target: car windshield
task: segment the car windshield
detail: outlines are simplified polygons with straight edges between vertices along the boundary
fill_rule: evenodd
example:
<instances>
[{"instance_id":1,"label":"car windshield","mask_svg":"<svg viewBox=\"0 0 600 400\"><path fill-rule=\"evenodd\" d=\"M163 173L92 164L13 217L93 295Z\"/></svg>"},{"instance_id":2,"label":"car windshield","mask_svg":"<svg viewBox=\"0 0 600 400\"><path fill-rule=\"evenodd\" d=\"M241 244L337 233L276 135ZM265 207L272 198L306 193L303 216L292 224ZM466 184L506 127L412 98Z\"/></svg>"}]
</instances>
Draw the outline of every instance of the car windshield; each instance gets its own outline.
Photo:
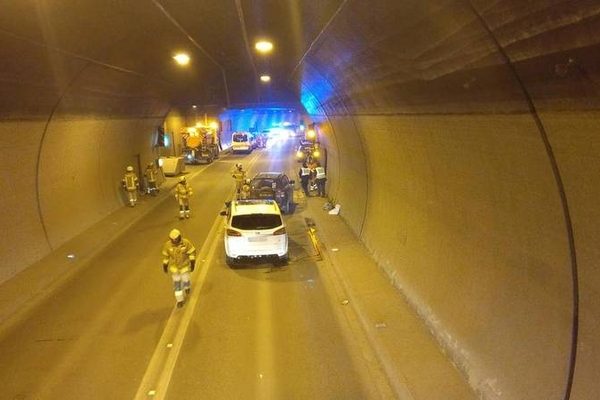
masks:
<instances>
[{"instance_id":1,"label":"car windshield","mask_svg":"<svg viewBox=\"0 0 600 400\"><path fill-rule=\"evenodd\" d=\"M252 186L257 189L269 188L269 189L273 188L274 180L272 179L263 178L261 179L257 179L252 182Z\"/></svg>"},{"instance_id":2,"label":"car windshield","mask_svg":"<svg viewBox=\"0 0 600 400\"><path fill-rule=\"evenodd\" d=\"M280 216L276 214L249 214L247 215L237 215L232 218L231 226L238 229L243 230L259 230L272 229L278 227L282 225L282 221Z\"/></svg>"}]
</instances>

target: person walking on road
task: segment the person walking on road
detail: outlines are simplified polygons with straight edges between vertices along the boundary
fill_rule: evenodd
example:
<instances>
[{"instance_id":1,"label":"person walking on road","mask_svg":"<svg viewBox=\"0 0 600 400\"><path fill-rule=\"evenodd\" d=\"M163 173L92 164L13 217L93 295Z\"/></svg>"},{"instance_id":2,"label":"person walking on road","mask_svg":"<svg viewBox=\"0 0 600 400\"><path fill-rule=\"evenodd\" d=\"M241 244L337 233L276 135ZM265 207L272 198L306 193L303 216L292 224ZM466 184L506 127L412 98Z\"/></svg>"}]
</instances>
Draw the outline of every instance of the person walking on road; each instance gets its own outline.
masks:
<instances>
[{"instance_id":1,"label":"person walking on road","mask_svg":"<svg viewBox=\"0 0 600 400\"><path fill-rule=\"evenodd\" d=\"M127 166L125 175L122 180L122 185L127 193L130 207L134 207L137 203L137 194L139 186L139 181L137 176L134 171L132 166Z\"/></svg>"},{"instance_id":2,"label":"person walking on road","mask_svg":"<svg viewBox=\"0 0 600 400\"><path fill-rule=\"evenodd\" d=\"M190 217L190 209L189 200L193 193L192 187L188 185L185 177L181 177L178 183L175 188L175 198L177 199L179 206L179 219L188 218Z\"/></svg>"},{"instance_id":3,"label":"person walking on road","mask_svg":"<svg viewBox=\"0 0 600 400\"><path fill-rule=\"evenodd\" d=\"M171 275L176 302L176 306L180 308L184 305L185 295L189 294L191 290L190 273L194 271L196 260L196 247L187 239L183 238L181 232L177 229L172 229L169 234L169 239L164 245L162 251L163 272Z\"/></svg>"}]
</instances>

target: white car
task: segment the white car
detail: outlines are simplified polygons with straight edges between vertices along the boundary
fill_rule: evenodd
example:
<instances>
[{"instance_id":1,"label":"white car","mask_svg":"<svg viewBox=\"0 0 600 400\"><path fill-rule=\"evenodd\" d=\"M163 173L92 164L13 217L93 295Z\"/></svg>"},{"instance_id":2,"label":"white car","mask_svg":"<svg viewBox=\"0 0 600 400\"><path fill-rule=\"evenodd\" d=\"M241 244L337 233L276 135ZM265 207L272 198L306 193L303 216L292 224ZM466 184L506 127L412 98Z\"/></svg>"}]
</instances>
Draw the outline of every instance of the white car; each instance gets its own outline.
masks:
<instances>
[{"instance_id":1,"label":"white car","mask_svg":"<svg viewBox=\"0 0 600 400\"><path fill-rule=\"evenodd\" d=\"M271 199L253 199L249 200L236 200L226 203L228 209L220 213L227 218L224 234L224 241L227 265L234 266L237 261L241 261L259 258L272 258L279 264L285 264L288 260L288 237L280 209L275 201Z\"/></svg>"}]
</instances>

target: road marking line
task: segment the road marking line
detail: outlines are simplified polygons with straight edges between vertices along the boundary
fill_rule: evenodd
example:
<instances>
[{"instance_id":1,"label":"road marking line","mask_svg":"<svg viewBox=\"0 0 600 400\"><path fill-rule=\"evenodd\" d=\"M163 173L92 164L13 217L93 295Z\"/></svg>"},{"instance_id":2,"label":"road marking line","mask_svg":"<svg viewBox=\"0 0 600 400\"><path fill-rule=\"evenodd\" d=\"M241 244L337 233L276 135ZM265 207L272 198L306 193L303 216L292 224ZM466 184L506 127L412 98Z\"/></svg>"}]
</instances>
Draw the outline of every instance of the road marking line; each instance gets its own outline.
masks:
<instances>
[{"instance_id":1,"label":"road marking line","mask_svg":"<svg viewBox=\"0 0 600 400\"><path fill-rule=\"evenodd\" d=\"M222 228L222 217L218 216L213 224L199 254L198 259L206 260L199 275L192 282L192 291L185 304L182 313L176 307L171 314L146 370L134 399L141 400L152 398L154 400L161 400L165 398L168 388L184 339L198 300L201 288L205 281L220 237L219 232Z\"/></svg>"}]
</instances>

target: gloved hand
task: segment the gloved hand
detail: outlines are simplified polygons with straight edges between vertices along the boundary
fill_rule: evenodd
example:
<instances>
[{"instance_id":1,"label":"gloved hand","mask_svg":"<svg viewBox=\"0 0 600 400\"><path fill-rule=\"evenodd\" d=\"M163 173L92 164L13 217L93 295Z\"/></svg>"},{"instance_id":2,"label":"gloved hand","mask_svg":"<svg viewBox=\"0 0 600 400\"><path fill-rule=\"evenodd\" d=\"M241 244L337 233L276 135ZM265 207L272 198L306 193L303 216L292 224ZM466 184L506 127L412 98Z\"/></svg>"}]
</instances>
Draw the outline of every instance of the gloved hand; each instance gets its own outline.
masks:
<instances>
[{"instance_id":1,"label":"gloved hand","mask_svg":"<svg viewBox=\"0 0 600 400\"><path fill-rule=\"evenodd\" d=\"M164 273L167 273L168 269L168 264L163 264L163 269Z\"/></svg>"},{"instance_id":2,"label":"gloved hand","mask_svg":"<svg viewBox=\"0 0 600 400\"><path fill-rule=\"evenodd\" d=\"M190 268L191 272L194 272L196 260L195 259L191 259L193 260L190 260Z\"/></svg>"}]
</instances>

